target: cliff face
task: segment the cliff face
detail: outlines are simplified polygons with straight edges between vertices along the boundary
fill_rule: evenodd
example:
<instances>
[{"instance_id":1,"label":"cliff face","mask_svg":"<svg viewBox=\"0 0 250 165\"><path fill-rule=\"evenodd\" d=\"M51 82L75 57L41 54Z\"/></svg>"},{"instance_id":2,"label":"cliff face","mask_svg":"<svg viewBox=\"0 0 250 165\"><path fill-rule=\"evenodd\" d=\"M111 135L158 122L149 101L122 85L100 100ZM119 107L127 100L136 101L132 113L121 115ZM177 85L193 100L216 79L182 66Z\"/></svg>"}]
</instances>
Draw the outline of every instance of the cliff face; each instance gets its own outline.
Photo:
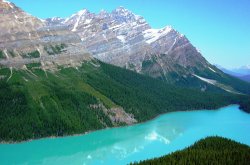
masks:
<instances>
[{"instance_id":1,"label":"cliff face","mask_svg":"<svg viewBox=\"0 0 250 165\"><path fill-rule=\"evenodd\" d=\"M0 59L0 64L9 66L10 67L15 67L22 68L25 64L37 62L41 62L45 68L49 68L55 64L60 65L78 65L81 61L86 59L91 58L85 50L82 45L80 37L76 34L72 33L66 26L47 26L44 20L39 19L30 15L14 5L15 4L5 1L0 1L0 10L2 13L0 16L0 50L2 55Z\"/></svg>"},{"instance_id":2,"label":"cliff face","mask_svg":"<svg viewBox=\"0 0 250 165\"><path fill-rule=\"evenodd\" d=\"M0 35L2 36L5 35L18 33L23 32L28 32L35 31L39 28L43 27L46 24L40 20L26 13L12 3L5 1L0 1L0 9L1 13L0 17L1 21L0 28ZM1 42L8 41L8 39L10 40L14 40L15 38L3 38L1 37Z\"/></svg>"}]
</instances>

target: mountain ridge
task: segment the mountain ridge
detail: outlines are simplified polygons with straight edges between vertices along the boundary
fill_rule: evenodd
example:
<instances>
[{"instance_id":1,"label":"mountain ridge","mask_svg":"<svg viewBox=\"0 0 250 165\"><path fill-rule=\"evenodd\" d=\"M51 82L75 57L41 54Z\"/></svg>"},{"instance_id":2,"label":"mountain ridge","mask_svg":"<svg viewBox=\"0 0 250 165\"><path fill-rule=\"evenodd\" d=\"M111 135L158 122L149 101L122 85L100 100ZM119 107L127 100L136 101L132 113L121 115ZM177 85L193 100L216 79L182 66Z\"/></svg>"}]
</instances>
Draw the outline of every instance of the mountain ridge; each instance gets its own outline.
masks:
<instances>
[{"instance_id":1,"label":"mountain ridge","mask_svg":"<svg viewBox=\"0 0 250 165\"><path fill-rule=\"evenodd\" d=\"M0 10L4 13L0 15L1 22L0 25L0 64L12 68L22 69L26 69L24 65L35 62L41 62L43 69L56 69L57 65L63 65L76 66L80 65L79 61L91 59L92 58L89 54L83 47L79 36L69 31L67 27L59 26L46 26L44 21L33 16L25 12L14 4L7 1L0 1Z\"/></svg>"},{"instance_id":2,"label":"mountain ridge","mask_svg":"<svg viewBox=\"0 0 250 165\"><path fill-rule=\"evenodd\" d=\"M231 69L227 69L222 67L218 65L216 66L223 71L223 72L232 76L240 79L247 82L250 82L250 70L248 66L244 66L237 68Z\"/></svg>"}]
</instances>

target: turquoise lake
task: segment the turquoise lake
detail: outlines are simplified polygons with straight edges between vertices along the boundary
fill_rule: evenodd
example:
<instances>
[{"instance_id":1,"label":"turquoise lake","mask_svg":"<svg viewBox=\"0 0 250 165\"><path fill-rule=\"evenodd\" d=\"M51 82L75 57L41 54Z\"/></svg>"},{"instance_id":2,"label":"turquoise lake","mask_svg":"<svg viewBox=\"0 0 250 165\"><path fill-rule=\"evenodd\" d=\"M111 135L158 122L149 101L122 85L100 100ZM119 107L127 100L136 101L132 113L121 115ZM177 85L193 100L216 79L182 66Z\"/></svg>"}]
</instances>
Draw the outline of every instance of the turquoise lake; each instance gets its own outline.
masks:
<instances>
[{"instance_id":1,"label":"turquoise lake","mask_svg":"<svg viewBox=\"0 0 250 165\"><path fill-rule=\"evenodd\" d=\"M0 164L3 165L19 164L44 165L97 165L101 164L108 165L121 165L140 160L161 156L177 150L182 149L192 144L196 141L204 137L216 135L226 137L245 144L250 145L250 115L240 110L237 105L233 105L216 110L206 110L183 112L175 112L166 114L148 122L131 126L119 128L115 128L98 131L84 135L59 138L49 138L14 144L0 144Z\"/></svg>"}]
</instances>

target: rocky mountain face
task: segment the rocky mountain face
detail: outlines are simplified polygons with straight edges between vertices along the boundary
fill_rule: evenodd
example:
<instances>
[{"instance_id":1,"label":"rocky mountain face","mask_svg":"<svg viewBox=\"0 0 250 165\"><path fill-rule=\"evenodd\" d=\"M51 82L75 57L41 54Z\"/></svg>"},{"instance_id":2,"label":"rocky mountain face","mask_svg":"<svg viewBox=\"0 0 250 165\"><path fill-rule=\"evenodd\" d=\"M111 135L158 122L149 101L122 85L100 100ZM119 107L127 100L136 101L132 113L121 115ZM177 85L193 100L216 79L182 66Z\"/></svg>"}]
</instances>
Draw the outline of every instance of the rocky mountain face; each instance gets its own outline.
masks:
<instances>
[{"instance_id":1,"label":"rocky mountain face","mask_svg":"<svg viewBox=\"0 0 250 165\"><path fill-rule=\"evenodd\" d=\"M32 16L14 5L14 4L7 1L0 1L0 13L1 11L0 20L0 64L10 67L21 68L25 68L25 64L34 63L40 62L45 70L51 68L56 65L68 65L72 66L79 65L80 61L91 58L85 50L82 45L80 37L76 34L72 33L66 26L50 26L46 25L45 21Z\"/></svg>"},{"instance_id":2,"label":"rocky mountain face","mask_svg":"<svg viewBox=\"0 0 250 165\"><path fill-rule=\"evenodd\" d=\"M86 49L93 54L94 57L108 63L114 64L118 66L127 68L142 73L148 74L154 77L159 77L168 80L168 74L171 72L175 72L182 75L182 70L186 70L190 67L199 69L204 68L208 68L210 65L184 35L181 34L169 26L161 29L152 29L143 17L136 15L130 11L122 7L120 7L109 13L103 10L98 14L92 13L85 9L80 11L79 12L64 20L59 18L49 19L47 20L47 24L67 25L71 31L77 33L80 37Z\"/></svg>"},{"instance_id":3,"label":"rocky mountain face","mask_svg":"<svg viewBox=\"0 0 250 165\"><path fill-rule=\"evenodd\" d=\"M2 42L0 43L11 41L9 40L14 40L16 39L11 37L13 36L9 36L9 35L22 32L28 32L35 31L39 28L43 27L45 24L43 21L28 14L23 11L19 8L14 5L13 3L6 1L2 0L4 1L0 1L0 8L1 14L0 16L1 20L0 29L1 27L0 35L2 36L0 41ZM3 37L3 36L7 36L8 37Z\"/></svg>"}]
</instances>

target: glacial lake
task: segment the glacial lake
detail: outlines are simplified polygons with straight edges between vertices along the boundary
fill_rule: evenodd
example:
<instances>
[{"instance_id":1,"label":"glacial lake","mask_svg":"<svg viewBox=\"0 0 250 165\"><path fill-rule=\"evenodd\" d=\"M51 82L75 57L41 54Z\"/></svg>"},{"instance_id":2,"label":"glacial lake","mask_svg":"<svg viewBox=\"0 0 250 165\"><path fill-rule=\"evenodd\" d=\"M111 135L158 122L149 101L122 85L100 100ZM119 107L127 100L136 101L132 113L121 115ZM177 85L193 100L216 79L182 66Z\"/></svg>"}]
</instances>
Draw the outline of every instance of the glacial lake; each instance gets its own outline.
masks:
<instances>
[{"instance_id":1,"label":"glacial lake","mask_svg":"<svg viewBox=\"0 0 250 165\"><path fill-rule=\"evenodd\" d=\"M131 126L125 127L108 129L94 132L84 135L59 138L48 138L15 144L0 144L0 165L7 165L16 164L35 165L97 165L101 164L106 165L121 165L136 161L157 157L179 150L191 145L196 141L204 137L216 135L226 137L245 144L250 145L250 115L240 110L237 105L233 105L216 110L206 110L183 112L175 112L166 114L148 122Z\"/></svg>"}]
</instances>

